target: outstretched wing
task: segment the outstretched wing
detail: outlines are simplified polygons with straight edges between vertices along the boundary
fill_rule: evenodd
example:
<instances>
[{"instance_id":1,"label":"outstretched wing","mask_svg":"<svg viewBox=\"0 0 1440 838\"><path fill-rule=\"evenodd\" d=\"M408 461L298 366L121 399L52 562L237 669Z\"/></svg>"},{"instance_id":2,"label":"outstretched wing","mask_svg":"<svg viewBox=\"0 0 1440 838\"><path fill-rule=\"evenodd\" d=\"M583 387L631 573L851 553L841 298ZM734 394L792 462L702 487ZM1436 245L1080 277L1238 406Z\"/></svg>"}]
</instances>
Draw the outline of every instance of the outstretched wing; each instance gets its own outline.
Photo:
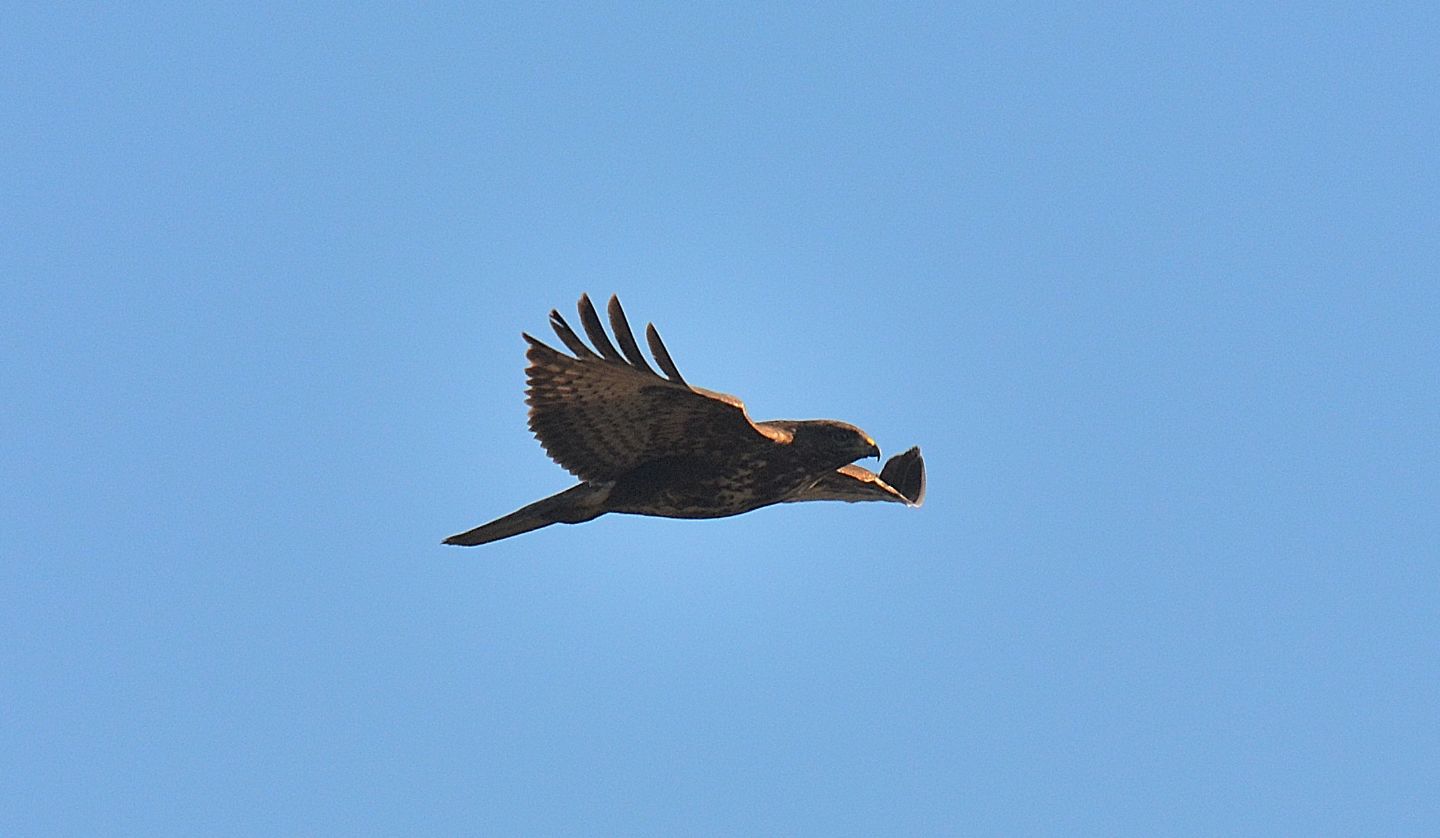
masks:
<instances>
[{"instance_id":1,"label":"outstretched wing","mask_svg":"<svg viewBox=\"0 0 1440 838\"><path fill-rule=\"evenodd\" d=\"M889 459L879 475L860 466L847 465L829 474L809 489L787 499L787 502L830 500L851 502L866 501L893 501L917 507L923 503L925 492L925 472L923 458L917 446Z\"/></svg>"},{"instance_id":2,"label":"outstretched wing","mask_svg":"<svg viewBox=\"0 0 1440 838\"><path fill-rule=\"evenodd\" d=\"M639 349L617 297L611 297L607 311L620 351L612 344L588 295L581 295L578 305L581 323L594 348L582 341L556 310L550 313L550 324L574 358L526 334L529 426L551 458L584 481L609 481L644 462L789 440L783 430L757 427L748 417L742 402L735 397L691 387L684 381L652 324L646 328L647 343L664 377L652 370Z\"/></svg>"}]
</instances>

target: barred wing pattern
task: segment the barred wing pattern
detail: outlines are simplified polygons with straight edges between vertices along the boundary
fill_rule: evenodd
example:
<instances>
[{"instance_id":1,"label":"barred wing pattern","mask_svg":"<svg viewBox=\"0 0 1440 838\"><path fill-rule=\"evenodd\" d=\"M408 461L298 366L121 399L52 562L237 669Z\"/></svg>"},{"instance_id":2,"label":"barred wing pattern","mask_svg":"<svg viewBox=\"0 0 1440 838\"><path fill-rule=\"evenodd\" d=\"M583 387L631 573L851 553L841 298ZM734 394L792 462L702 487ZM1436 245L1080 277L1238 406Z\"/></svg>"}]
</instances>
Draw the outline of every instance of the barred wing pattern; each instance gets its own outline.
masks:
<instances>
[{"instance_id":1,"label":"barred wing pattern","mask_svg":"<svg viewBox=\"0 0 1440 838\"><path fill-rule=\"evenodd\" d=\"M556 310L550 312L550 324L573 358L528 335L527 402L530 406L529 426L552 460L584 481L611 481L646 461L731 449L788 442L788 432L758 425L750 420L739 398L690 386L680 374L652 323L646 327L646 341L663 375L654 371L641 353L617 297L611 296L607 311L619 350L612 343L588 295L582 295L578 305L580 322L593 347L584 342Z\"/></svg>"}]
</instances>

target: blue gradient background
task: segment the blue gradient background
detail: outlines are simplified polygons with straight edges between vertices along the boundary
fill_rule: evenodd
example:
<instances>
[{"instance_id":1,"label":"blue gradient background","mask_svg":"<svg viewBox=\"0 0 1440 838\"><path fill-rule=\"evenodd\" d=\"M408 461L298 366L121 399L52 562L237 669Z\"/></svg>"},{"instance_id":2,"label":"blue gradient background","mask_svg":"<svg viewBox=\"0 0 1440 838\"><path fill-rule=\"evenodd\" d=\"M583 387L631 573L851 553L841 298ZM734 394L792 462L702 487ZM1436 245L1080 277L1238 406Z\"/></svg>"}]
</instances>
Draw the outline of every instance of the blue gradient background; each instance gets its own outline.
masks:
<instances>
[{"instance_id":1,"label":"blue gradient background","mask_svg":"<svg viewBox=\"0 0 1440 838\"><path fill-rule=\"evenodd\" d=\"M0 390L0 630L0 832L7 834L1436 834L1440 820L1440 18L1432 4L837 6L489 5L62 6L36 3L9 9L0 43ZM579 292L620 293L634 322L656 321L690 381L745 397L756 418L832 416L864 426L890 454L922 444L932 477L926 507L793 505L705 523L612 516L468 551L438 541L570 483L525 431L521 329L542 334L550 307L570 311Z\"/></svg>"}]
</instances>

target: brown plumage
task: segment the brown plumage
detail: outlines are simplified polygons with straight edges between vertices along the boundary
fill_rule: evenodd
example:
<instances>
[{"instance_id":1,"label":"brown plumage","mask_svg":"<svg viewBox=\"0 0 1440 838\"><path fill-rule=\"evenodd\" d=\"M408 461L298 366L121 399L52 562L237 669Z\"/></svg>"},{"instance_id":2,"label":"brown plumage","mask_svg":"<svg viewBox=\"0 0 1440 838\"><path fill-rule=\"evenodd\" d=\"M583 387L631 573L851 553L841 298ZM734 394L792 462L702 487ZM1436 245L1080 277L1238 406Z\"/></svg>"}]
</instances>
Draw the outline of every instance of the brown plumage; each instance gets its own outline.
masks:
<instances>
[{"instance_id":1,"label":"brown plumage","mask_svg":"<svg viewBox=\"0 0 1440 838\"><path fill-rule=\"evenodd\" d=\"M833 420L752 422L739 398L691 386L683 379L653 325L646 328L647 343L660 372L653 370L642 354L616 297L611 297L607 311L618 349L611 341L589 297L579 299L580 323L591 345L587 345L556 310L550 312L550 324L572 357L526 334L529 426L551 458L582 480L578 485L482 526L446 539L444 543L469 546L487 543L555 523L579 523L609 512L683 518L708 518L735 515L774 503L816 500L884 500L920 506L925 490L924 462L917 447L889 459L879 475L851 463L860 457L880 455L874 441L857 427Z\"/></svg>"}]
</instances>

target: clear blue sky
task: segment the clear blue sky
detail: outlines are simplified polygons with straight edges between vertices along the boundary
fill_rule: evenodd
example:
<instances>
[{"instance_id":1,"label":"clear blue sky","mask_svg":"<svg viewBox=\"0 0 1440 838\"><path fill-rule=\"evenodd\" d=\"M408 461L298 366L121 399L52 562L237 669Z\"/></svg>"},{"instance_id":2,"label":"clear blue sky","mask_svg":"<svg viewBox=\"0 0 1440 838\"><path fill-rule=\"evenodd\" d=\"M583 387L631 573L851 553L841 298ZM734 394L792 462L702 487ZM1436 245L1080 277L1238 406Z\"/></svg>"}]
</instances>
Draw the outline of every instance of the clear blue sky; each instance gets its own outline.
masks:
<instances>
[{"instance_id":1,"label":"clear blue sky","mask_svg":"<svg viewBox=\"0 0 1440 838\"><path fill-rule=\"evenodd\" d=\"M0 470L0 770L0 833L75 834L1432 834L1440 830L1440 20L1435 5L905 6L530 6L71 6L35 2L8 9L0 45ZM634 322L656 321L690 381L744 397L757 418L837 417L862 425L890 453L921 444L931 477L927 506L807 504L701 523L614 516L467 551L439 540L570 484L525 430L521 329L542 334L550 307L570 311L579 292L622 295Z\"/></svg>"}]
</instances>

